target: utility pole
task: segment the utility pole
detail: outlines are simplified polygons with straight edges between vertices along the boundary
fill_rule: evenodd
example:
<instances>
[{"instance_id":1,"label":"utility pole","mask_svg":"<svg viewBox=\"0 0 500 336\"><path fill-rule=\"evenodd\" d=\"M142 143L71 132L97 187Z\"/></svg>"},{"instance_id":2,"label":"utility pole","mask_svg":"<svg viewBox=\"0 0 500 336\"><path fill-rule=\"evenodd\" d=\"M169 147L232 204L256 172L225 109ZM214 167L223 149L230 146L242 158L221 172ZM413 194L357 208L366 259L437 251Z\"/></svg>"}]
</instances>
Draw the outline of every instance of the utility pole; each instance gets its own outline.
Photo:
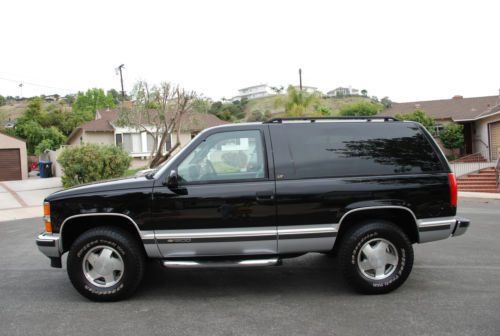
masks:
<instances>
[{"instance_id":1,"label":"utility pole","mask_svg":"<svg viewBox=\"0 0 500 336\"><path fill-rule=\"evenodd\" d=\"M21 83L18 85L20 89L20 98L24 97L23 96L23 92L22 94L23 90L23 85L24 87L23 83Z\"/></svg>"},{"instance_id":2,"label":"utility pole","mask_svg":"<svg viewBox=\"0 0 500 336\"><path fill-rule=\"evenodd\" d=\"M119 71L120 76L121 86L122 102L124 101L125 97L124 87L123 82L122 69L124 68L124 64L122 64L116 69L118 73Z\"/></svg>"},{"instance_id":3,"label":"utility pole","mask_svg":"<svg viewBox=\"0 0 500 336\"><path fill-rule=\"evenodd\" d=\"M300 67L299 69L299 83L300 91L302 91L302 71Z\"/></svg>"}]
</instances>

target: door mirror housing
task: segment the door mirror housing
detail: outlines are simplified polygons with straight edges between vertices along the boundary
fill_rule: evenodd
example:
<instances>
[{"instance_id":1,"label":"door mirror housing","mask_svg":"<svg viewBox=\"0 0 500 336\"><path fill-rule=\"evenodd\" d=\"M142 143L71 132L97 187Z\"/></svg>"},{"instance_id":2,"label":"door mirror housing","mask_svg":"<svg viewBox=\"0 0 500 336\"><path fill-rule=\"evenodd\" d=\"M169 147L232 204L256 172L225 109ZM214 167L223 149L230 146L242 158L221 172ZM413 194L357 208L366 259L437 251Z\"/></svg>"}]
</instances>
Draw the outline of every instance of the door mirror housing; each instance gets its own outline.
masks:
<instances>
[{"instance_id":1,"label":"door mirror housing","mask_svg":"<svg viewBox=\"0 0 500 336\"><path fill-rule=\"evenodd\" d=\"M179 184L179 178L176 170L171 170L168 177L166 181L166 185L170 188L177 188Z\"/></svg>"}]
</instances>

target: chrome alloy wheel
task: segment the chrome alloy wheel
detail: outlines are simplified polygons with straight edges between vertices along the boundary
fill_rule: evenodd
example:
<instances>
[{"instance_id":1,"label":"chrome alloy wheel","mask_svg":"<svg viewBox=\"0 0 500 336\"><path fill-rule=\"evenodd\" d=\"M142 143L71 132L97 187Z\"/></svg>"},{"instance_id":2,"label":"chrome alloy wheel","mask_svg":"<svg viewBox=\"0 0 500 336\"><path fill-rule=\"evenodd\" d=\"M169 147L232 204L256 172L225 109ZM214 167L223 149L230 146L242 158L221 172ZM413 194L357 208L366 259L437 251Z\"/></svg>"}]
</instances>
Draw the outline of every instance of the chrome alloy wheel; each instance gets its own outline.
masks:
<instances>
[{"instance_id":1,"label":"chrome alloy wheel","mask_svg":"<svg viewBox=\"0 0 500 336\"><path fill-rule=\"evenodd\" d=\"M83 273L88 281L95 286L104 288L113 286L121 280L124 272L124 263L122 258L118 252L113 248L109 246L104 246L100 245L94 247L88 251L83 259Z\"/></svg>"},{"instance_id":2,"label":"chrome alloy wheel","mask_svg":"<svg viewBox=\"0 0 500 336\"><path fill-rule=\"evenodd\" d=\"M397 267L399 259L398 252L395 246L387 240L382 238L374 238L365 243L359 251L357 258L357 264L360 271L366 278L373 280L384 280L393 274Z\"/></svg>"}]
</instances>

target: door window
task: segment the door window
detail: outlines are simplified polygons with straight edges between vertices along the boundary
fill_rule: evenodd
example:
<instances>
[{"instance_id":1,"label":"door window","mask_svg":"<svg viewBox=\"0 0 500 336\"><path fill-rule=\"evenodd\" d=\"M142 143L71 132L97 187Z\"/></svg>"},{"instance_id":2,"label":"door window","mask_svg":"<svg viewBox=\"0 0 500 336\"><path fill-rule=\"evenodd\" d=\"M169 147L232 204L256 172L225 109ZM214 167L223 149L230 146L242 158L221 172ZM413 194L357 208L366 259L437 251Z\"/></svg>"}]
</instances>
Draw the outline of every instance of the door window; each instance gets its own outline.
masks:
<instances>
[{"instance_id":1,"label":"door window","mask_svg":"<svg viewBox=\"0 0 500 336\"><path fill-rule=\"evenodd\" d=\"M266 168L264 156L264 148L260 131L256 130L224 132L211 135L202 142L179 164L178 171L179 179L181 183L199 183L215 181L259 179L266 177Z\"/></svg>"}]
</instances>

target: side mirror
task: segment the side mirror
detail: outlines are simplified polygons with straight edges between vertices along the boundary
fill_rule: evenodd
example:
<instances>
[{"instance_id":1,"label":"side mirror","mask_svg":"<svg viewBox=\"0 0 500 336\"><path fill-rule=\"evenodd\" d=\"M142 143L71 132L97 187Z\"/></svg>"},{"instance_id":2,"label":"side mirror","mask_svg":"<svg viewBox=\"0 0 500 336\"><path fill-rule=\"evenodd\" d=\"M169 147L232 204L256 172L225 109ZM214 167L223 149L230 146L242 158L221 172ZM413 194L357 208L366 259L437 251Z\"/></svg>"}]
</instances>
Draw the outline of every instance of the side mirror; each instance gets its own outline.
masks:
<instances>
[{"instance_id":1,"label":"side mirror","mask_svg":"<svg viewBox=\"0 0 500 336\"><path fill-rule=\"evenodd\" d=\"M179 180L178 175L176 170L171 170L166 182L166 185L170 188L177 188L179 184Z\"/></svg>"}]
</instances>

